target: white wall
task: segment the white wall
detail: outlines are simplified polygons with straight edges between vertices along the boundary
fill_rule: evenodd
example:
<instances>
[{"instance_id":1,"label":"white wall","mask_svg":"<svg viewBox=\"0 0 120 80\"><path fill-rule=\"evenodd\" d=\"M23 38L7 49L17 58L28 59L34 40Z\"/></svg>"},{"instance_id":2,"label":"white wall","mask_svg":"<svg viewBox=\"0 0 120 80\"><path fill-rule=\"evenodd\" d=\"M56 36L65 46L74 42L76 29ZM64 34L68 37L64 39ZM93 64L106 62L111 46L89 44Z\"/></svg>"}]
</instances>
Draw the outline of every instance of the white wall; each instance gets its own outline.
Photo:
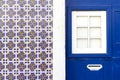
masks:
<instances>
[{"instance_id":1,"label":"white wall","mask_svg":"<svg viewBox=\"0 0 120 80\"><path fill-rule=\"evenodd\" d=\"M53 80L65 80L65 0L53 0Z\"/></svg>"}]
</instances>

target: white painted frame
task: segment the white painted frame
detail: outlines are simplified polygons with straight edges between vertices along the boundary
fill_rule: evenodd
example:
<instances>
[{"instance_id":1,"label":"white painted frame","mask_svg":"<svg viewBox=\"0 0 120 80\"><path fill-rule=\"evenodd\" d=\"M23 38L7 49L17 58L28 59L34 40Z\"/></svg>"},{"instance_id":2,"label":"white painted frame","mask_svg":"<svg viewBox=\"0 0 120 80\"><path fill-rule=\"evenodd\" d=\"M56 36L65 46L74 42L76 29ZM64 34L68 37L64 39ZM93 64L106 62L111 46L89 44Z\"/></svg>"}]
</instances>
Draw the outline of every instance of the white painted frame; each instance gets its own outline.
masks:
<instances>
[{"instance_id":1,"label":"white painted frame","mask_svg":"<svg viewBox=\"0 0 120 80\"><path fill-rule=\"evenodd\" d=\"M98 53L102 54L106 54L107 48L107 42L106 35L107 35L106 31L107 33L106 29L107 25L106 27L106 11L73 11L72 14L72 53L75 54L92 54L90 53L95 54L100 54ZM77 45L76 39L77 39L76 33L77 33L76 29L77 25L76 26L77 22L76 24L77 16L101 16L101 25L102 39L102 47L100 48L82 48L84 49L80 48L77 48L76 44Z\"/></svg>"},{"instance_id":2,"label":"white painted frame","mask_svg":"<svg viewBox=\"0 0 120 80\"><path fill-rule=\"evenodd\" d=\"M53 0L53 80L65 80L65 0L58 0L60 1L56 0Z\"/></svg>"}]
</instances>

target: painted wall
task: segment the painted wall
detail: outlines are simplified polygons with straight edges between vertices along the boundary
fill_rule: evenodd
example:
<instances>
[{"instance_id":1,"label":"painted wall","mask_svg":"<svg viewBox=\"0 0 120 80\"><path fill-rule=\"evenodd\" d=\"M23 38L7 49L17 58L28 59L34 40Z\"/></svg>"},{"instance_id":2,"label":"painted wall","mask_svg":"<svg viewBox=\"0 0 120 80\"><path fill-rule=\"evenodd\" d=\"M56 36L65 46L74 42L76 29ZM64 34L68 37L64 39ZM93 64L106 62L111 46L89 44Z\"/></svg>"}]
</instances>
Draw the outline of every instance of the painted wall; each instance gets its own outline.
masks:
<instances>
[{"instance_id":1,"label":"painted wall","mask_svg":"<svg viewBox=\"0 0 120 80\"><path fill-rule=\"evenodd\" d=\"M53 11L52 7L53 5L53 1L51 0L0 0L0 80L52 80L53 78L52 72L53 68L52 59L53 61L53 50L52 52L53 46L53 21Z\"/></svg>"},{"instance_id":2,"label":"painted wall","mask_svg":"<svg viewBox=\"0 0 120 80\"><path fill-rule=\"evenodd\" d=\"M60 1L56 0L53 0L53 80L65 80L66 77L65 72L65 0L58 0Z\"/></svg>"}]
</instances>

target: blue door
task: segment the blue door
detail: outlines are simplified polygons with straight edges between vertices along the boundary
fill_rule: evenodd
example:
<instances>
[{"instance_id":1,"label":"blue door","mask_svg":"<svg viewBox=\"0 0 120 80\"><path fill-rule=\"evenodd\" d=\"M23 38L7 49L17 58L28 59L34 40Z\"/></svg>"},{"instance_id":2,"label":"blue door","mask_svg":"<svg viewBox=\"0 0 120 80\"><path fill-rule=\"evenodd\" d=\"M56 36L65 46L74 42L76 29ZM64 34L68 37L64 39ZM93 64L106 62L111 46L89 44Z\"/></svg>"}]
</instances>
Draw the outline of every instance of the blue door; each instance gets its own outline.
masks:
<instances>
[{"instance_id":1,"label":"blue door","mask_svg":"<svg viewBox=\"0 0 120 80\"><path fill-rule=\"evenodd\" d=\"M120 0L66 0L66 80L120 80Z\"/></svg>"}]
</instances>

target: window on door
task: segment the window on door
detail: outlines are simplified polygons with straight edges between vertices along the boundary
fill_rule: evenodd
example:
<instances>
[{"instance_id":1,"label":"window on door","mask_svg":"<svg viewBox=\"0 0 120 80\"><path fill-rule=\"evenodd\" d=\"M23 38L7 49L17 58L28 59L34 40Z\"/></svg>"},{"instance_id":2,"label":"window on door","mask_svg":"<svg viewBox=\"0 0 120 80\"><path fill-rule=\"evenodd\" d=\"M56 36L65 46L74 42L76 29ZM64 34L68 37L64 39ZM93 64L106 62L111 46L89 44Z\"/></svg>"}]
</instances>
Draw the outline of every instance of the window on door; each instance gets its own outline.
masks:
<instances>
[{"instance_id":1,"label":"window on door","mask_svg":"<svg viewBox=\"0 0 120 80\"><path fill-rule=\"evenodd\" d=\"M106 11L72 11L72 53L75 54L95 54L93 53L97 54L101 53L106 54L107 49L106 47L107 43L106 40L107 42L106 37Z\"/></svg>"}]
</instances>

